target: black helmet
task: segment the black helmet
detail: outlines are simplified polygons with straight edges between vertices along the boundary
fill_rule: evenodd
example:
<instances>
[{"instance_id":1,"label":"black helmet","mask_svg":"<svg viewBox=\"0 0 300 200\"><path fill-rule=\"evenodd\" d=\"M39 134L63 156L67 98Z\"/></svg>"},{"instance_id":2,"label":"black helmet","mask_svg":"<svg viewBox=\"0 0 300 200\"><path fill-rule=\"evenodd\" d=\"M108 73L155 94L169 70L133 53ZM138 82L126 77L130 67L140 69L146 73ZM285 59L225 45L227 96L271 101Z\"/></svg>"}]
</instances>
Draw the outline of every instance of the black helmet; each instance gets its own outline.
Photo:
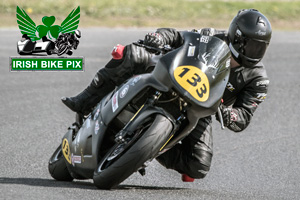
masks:
<instances>
[{"instance_id":1,"label":"black helmet","mask_svg":"<svg viewBox=\"0 0 300 200\"><path fill-rule=\"evenodd\" d=\"M243 9L238 12L237 16L233 19L231 23L228 31L229 45L232 55L237 62L241 65L250 67L255 65L262 59L269 44L271 38L272 30L271 25L267 18L261 13L257 10L253 9Z\"/></svg>"}]
</instances>

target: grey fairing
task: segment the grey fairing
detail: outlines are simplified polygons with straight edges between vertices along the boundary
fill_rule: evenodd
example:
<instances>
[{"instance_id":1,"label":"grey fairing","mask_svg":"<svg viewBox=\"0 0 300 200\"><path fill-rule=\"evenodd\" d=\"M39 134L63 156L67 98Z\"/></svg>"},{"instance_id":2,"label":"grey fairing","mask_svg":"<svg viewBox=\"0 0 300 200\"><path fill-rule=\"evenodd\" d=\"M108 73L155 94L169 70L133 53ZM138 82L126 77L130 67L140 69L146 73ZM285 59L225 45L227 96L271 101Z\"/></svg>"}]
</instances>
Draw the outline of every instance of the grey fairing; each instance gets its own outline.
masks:
<instances>
[{"instance_id":1,"label":"grey fairing","mask_svg":"<svg viewBox=\"0 0 300 200\"><path fill-rule=\"evenodd\" d=\"M87 178L92 178L94 170L99 162L98 157L98 153L104 138L108 125L127 105L135 96L148 87L153 87L160 91L166 92L170 89L160 83L150 74L142 74L134 77L130 79L119 88L106 96L94 109L93 111L85 121L74 139L72 129L71 127L64 137L68 140L72 154L71 157L71 161L73 156L81 156L81 163L69 163L66 161L68 167L71 172ZM135 120L130 121L127 127L127 131L133 131L135 127L147 117L153 114L161 114L167 118L175 125L175 120L167 113L162 109L154 107L145 106L134 119ZM124 96L120 97L121 91L128 90ZM115 106L117 102L118 106Z\"/></svg>"},{"instance_id":2,"label":"grey fairing","mask_svg":"<svg viewBox=\"0 0 300 200\"><path fill-rule=\"evenodd\" d=\"M119 88L118 89L118 90L107 96L108 100L104 100L101 106L101 110L103 121L105 125L108 125L111 120L116 117L131 100L138 94L142 91L149 87L151 87L157 89L158 91L165 92L169 91L170 88L157 80L156 79L152 74L142 74L144 75L139 75L134 77L130 79ZM125 90L127 90L126 92L125 94Z\"/></svg>"},{"instance_id":3,"label":"grey fairing","mask_svg":"<svg viewBox=\"0 0 300 200\"><path fill-rule=\"evenodd\" d=\"M73 163L67 165L71 172L76 173L87 178L92 178L94 170L99 162L98 157L98 153L108 126L113 119L123 110L134 97L147 88L150 87L162 92L167 92L173 89L189 103L189 107L187 110L187 116L189 123L180 134L177 139L173 138L164 149L169 149L181 139L190 133L197 124L198 119L215 113L220 102L229 77L229 71L227 63L230 56L230 52L228 47L225 42L215 37L209 37L209 42L204 44L200 43L202 35L196 33L184 32L183 35L185 39L184 45L160 58L153 72L149 74L138 75L130 79L116 90L106 96L96 107L91 114L85 121L75 138L73 138L73 131L69 130L65 136L68 140L70 145L70 149L74 156L81 156L81 163ZM207 76L211 87L209 99L205 102L198 102L193 99L190 94L178 85L173 76L174 70L181 65L192 65L197 67L203 71ZM155 113L163 115L167 118L176 126L174 120L164 110L154 107L145 106L139 113L140 116L136 116L133 121L130 121L127 127L133 129L140 123L134 120L142 120ZM215 50L214 55L219 56L217 65L213 68L208 67L209 63L215 61L208 58L205 65L201 59L201 55L206 52L211 52ZM196 47L195 55L190 57L186 57L189 47L193 45Z\"/></svg>"}]
</instances>

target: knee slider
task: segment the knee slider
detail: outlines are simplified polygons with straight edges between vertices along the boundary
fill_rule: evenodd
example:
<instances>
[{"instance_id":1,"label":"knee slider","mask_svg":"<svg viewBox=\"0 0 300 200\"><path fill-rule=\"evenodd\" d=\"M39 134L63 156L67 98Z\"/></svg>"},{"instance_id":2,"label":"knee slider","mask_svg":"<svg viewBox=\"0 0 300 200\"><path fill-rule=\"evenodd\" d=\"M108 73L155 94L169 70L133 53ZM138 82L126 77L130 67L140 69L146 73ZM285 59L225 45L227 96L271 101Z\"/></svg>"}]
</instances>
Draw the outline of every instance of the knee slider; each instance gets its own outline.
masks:
<instances>
[{"instance_id":1,"label":"knee slider","mask_svg":"<svg viewBox=\"0 0 300 200\"><path fill-rule=\"evenodd\" d=\"M200 150L196 150L194 153L194 158L189 160L188 163L189 169L189 173L186 174L190 176L190 177L198 179L203 178L205 177L210 169L212 157L212 154L206 151Z\"/></svg>"},{"instance_id":2,"label":"knee slider","mask_svg":"<svg viewBox=\"0 0 300 200\"><path fill-rule=\"evenodd\" d=\"M207 166L203 164L198 161L192 161L188 163L189 167L189 170L185 173L192 178L199 179L200 179L204 178L207 174L210 168L210 167Z\"/></svg>"}]
</instances>

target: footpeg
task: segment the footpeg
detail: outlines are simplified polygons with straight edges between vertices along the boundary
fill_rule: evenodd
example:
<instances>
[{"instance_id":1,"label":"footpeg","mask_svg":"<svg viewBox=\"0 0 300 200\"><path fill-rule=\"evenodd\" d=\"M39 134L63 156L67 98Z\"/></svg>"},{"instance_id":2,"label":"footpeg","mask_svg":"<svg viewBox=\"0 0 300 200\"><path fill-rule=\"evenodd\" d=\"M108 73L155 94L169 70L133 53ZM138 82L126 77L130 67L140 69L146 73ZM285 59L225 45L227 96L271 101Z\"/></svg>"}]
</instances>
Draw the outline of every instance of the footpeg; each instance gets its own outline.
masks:
<instances>
[{"instance_id":1,"label":"footpeg","mask_svg":"<svg viewBox=\"0 0 300 200\"><path fill-rule=\"evenodd\" d=\"M137 171L143 176L147 173L146 172L145 168L143 168Z\"/></svg>"}]
</instances>

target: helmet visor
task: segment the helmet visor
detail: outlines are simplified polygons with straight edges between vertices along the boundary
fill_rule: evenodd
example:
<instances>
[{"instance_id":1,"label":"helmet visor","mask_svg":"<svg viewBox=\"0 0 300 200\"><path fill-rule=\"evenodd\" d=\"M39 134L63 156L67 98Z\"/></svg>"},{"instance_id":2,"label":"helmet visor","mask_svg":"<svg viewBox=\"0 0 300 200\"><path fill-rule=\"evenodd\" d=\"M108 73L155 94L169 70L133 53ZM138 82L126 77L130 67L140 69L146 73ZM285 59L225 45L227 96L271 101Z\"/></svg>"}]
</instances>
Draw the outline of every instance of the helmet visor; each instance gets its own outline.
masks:
<instances>
[{"instance_id":1,"label":"helmet visor","mask_svg":"<svg viewBox=\"0 0 300 200\"><path fill-rule=\"evenodd\" d=\"M244 50L243 55L249 58L254 59L261 59L264 55L269 44L264 41L257 41L259 40L249 39L247 38L245 41L244 46Z\"/></svg>"}]
</instances>

